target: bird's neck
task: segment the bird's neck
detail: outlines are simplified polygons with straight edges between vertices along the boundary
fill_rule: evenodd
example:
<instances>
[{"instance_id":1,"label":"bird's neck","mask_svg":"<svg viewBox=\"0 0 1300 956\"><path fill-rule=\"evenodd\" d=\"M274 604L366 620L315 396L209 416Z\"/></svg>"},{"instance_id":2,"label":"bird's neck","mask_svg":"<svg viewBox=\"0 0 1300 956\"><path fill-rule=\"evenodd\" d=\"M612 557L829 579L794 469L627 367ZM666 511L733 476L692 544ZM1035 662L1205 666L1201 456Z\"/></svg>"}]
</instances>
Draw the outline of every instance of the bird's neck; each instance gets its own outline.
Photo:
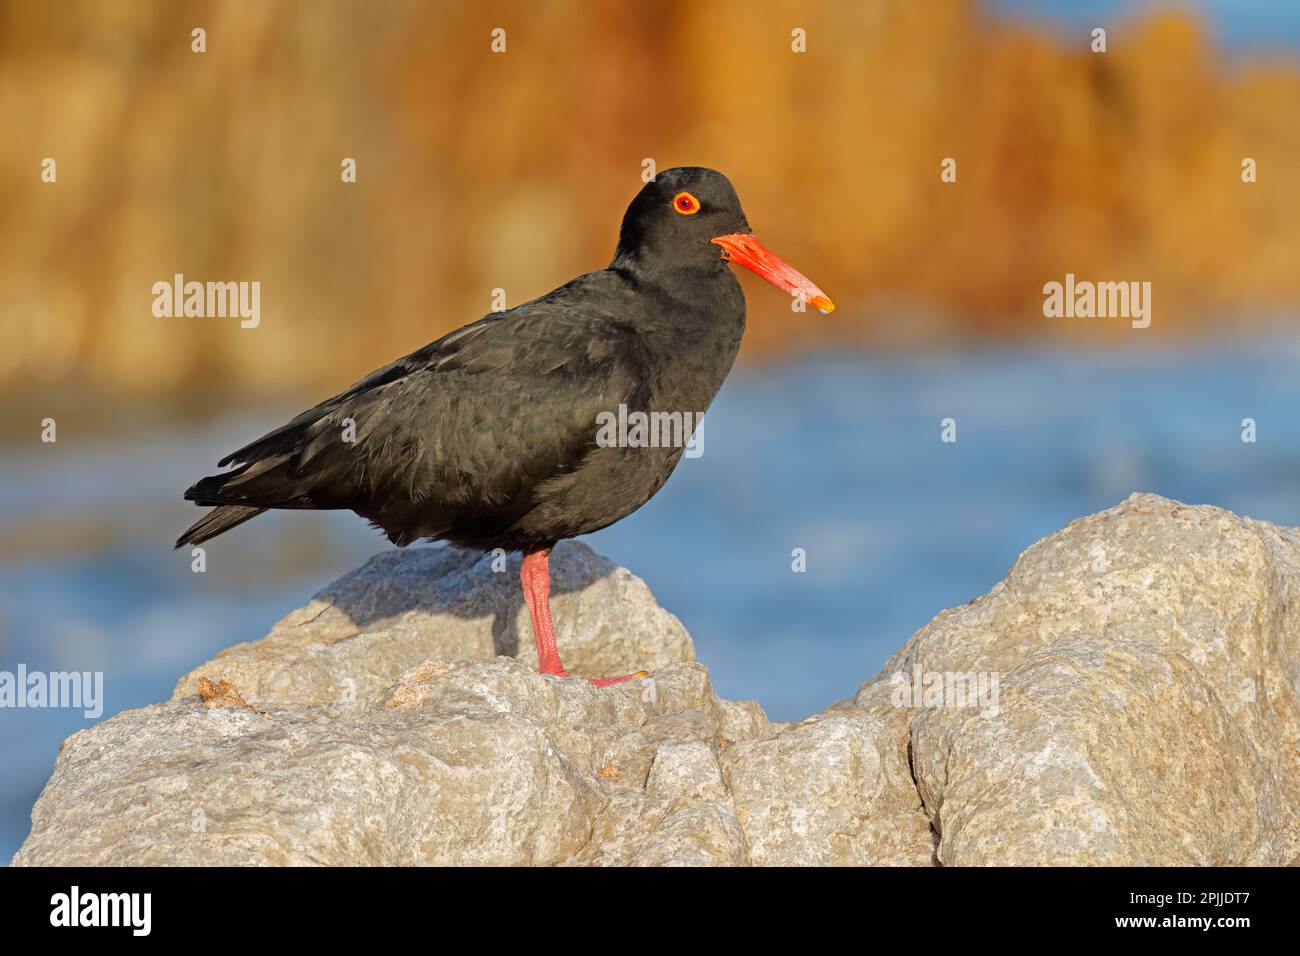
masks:
<instances>
[{"instance_id":1,"label":"bird's neck","mask_svg":"<svg viewBox=\"0 0 1300 956\"><path fill-rule=\"evenodd\" d=\"M643 255L638 250L626 251L621 248L607 268L644 301L656 303L661 307L651 310L654 320L670 327L700 331L708 327L743 325L745 310L744 296L734 275L722 258L702 260L697 257L675 259L657 255Z\"/></svg>"},{"instance_id":2,"label":"bird's neck","mask_svg":"<svg viewBox=\"0 0 1300 956\"><path fill-rule=\"evenodd\" d=\"M683 264L680 270L658 264L653 270L638 269L638 262L616 259L608 269L630 294L628 299L637 303L634 316L629 316L642 338L649 358L656 370L657 400L669 402L673 407L700 413L706 410L730 369L738 351L745 326L745 299L739 283L724 262L717 269Z\"/></svg>"}]
</instances>

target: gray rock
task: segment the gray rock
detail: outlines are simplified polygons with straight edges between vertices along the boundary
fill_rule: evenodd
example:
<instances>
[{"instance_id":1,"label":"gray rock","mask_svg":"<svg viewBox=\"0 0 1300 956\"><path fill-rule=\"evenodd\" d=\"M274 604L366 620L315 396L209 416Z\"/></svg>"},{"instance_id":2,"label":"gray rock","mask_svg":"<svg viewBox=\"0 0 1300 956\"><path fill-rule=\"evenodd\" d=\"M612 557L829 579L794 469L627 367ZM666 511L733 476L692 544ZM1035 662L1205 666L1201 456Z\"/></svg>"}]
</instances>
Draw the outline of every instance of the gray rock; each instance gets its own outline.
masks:
<instances>
[{"instance_id":1,"label":"gray rock","mask_svg":"<svg viewBox=\"0 0 1300 956\"><path fill-rule=\"evenodd\" d=\"M1057 864L1277 864L1300 856L1300 532L1148 495L1139 495L1031 546L989 595L941 614L909 640L856 696L796 725L771 724L756 703L719 700L680 623L656 605L643 583L576 544L556 549L556 613L561 649L575 672L594 674L653 668L651 678L610 688L538 675L513 563L498 574L485 559L448 549L382 554L286 618L264 640L231 648L180 681L172 701L117 715L64 741L52 778L34 808L32 833L13 861L19 865L84 864L900 865Z\"/></svg>"},{"instance_id":2,"label":"gray rock","mask_svg":"<svg viewBox=\"0 0 1300 956\"><path fill-rule=\"evenodd\" d=\"M673 663L642 681L599 690L583 680L542 677L513 659L472 662L425 661L375 698L348 703L250 709L224 697L186 698L123 713L67 739L51 780L33 812L33 832L13 861L17 865L253 865L561 864L714 865L750 863L748 846L766 844L768 819L746 813L746 829L717 758L744 745L723 733L761 736L773 732L755 705L719 701L699 663ZM833 806L811 812L841 819L836 795L800 789L799 799L821 798ZM836 862L832 847L810 846L802 855L810 862ZM822 757L803 756L798 770L817 766ZM868 740L859 745L872 753L887 744ZM926 824L910 786L918 824Z\"/></svg>"},{"instance_id":3,"label":"gray rock","mask_svg":"<svg viewBox=\"0 0 1300 956\"><path fill-rule=\"evenodd\" d=\"M945 864L1286 864L1300 854L1300 772L1296 759L1300 722L1300 533L1205 506L1188 506L1153 495L1134 495L1117 507L1080 520L1029 548L990 594L942 614L911 638L857 695L856 705L889 721L900 753L910 748L921 795L940 840L937 857ZM1000 702L995 716L980 716L981 707L908 707L893 676L919 673L935 675L984 674L999 678Z\"/></svg>"},{"instance_id":4,"label":"gray rock","mask_svg":"<svg viewBox=\"0 0 1300 956\"><path fill-rule=\"evenodd\" d=\"M519 581L519 555L499 556L445 547L385 551L324 589L305 606L285 616L264 639L230 647L179 680L172 699L196 694L198 677L219 673L229 678L253 705L328 704L368 698L384 691L404 673L429 659L462 660L517 657L536 670L536 651ZM564 541L554 549L551 560L553 621L562 658L571 674L603 676L658 669L671 663L696 659L690 637L678 619L658 605L643 581L577 542Z\"/></svg>"},{"instance_id":5,"label":"gray rock","mask_svg":"<svg viewBox=\"0 0 1300 956\"><path fill-rule=\"evenodd\" d=\"M761 865L930 865L933 855L932 836L907 766L889 742L885 723L859 710L816 716L769 738L738 743L724 754L723 769L742 829L749 836L749 861Z\"/></svg>"}]
</instances>

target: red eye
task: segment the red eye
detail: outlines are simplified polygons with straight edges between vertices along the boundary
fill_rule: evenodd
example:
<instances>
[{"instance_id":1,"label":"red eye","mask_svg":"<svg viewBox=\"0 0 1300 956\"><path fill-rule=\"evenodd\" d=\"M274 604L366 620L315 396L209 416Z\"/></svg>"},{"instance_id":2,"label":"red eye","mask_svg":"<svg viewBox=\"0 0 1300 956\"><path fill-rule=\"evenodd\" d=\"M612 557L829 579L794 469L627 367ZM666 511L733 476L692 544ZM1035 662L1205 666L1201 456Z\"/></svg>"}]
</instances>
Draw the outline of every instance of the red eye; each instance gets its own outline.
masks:
<instances>
[{"instance_id":1,"label":"red eye","mask_svg":"<svg viewBox=\"0 0 1300 956\"><path fill-rule=\"evenodd\" d=\"M675 209L679 214L688 215L692 215L699 211L700 207L700 203L693 195L688 192L681 192L674 197L673 204Z\"/></svg>"}]
</instances>

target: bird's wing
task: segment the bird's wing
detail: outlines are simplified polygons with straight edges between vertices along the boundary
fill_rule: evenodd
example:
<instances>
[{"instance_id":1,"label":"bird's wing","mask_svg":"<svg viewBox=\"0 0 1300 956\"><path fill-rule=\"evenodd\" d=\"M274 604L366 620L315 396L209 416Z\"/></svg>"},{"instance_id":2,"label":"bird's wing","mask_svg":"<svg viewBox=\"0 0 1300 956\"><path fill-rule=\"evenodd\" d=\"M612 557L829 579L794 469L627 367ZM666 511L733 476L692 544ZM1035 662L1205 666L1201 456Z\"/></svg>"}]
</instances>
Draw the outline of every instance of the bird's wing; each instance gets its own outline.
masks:
<instances>
[{"instance_id":1,"label":"bird's wing","mask_svg":"<svg viewBox=\"0 0 1300 956\"><path fill-rule=\"evenodd\" d=\"M575 309L549 297L469 325L375 372L353 386L221 460L235 470L199 481L185 496L202 504L237 504L287 508L364 508L371 501L430 501L448 509L486 509L510 503L526 511L530 491L540 483L573 471L594 448L598 413L646 406L649 386L642 344L634 328L591 310Z\"/></svg>"}]
</instances>

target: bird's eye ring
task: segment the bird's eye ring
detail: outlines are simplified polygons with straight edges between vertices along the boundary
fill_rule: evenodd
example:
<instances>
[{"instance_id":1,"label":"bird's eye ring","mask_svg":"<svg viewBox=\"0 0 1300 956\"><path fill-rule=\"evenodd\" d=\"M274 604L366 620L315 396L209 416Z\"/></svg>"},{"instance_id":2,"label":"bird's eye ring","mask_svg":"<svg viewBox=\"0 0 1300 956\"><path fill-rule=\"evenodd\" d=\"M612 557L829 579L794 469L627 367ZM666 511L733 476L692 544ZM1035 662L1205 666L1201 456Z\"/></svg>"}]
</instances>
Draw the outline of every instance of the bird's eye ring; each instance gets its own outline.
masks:
<instances>
[{"instance_id":1,"label":"bird's eye ring","mask_svg":"<svg viewBox=\"0 0 1300 956\"><path fill-rule=\"evenodd\" d=\"M700 203L691 193L683 191L677 194L673 200L673 206L676 212L683 215L692 215L696 213L700 210Z\"/></svg>"}]
</instances>

